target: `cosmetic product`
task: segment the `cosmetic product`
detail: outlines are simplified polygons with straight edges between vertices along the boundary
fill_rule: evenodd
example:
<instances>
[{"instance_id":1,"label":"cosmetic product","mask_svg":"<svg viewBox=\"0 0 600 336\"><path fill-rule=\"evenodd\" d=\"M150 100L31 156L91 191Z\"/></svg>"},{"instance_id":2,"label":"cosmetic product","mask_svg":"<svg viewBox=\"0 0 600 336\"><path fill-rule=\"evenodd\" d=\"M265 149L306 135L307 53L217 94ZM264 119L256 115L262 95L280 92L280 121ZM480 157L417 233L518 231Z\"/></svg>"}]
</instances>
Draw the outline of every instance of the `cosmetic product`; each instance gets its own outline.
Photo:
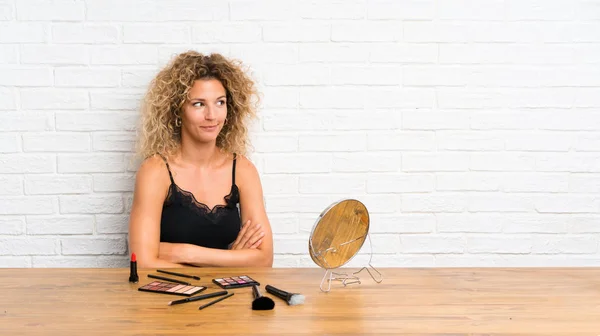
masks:
<instances>
[{"instance_id":1,"label":"cosmetic product","mask_svg":"<svg viewBox=\"0 0 600 336\"><path fill-rule=\"evenodd\" d=\"M227 295L212 301L206 304L199 307L199 310L201 310L216 303L228 298L234 295L234 293L231 293Z\"/></svg>"},{"instance_id":2,"label":"cosmetic product","mask_svg":"<svg viewBox=\"0 0 600 336\"><path fill-rule=\"evenodd\" d=\"M155 281L137 289L140 291L175 295L185 296L189 297L193 295L203 291L207 289L207 287L201 286L195 286L166 282L159 281Z\"/></svg>"},{"instance_id":3,"label":"cosmetic product","mask_svg":"<svg viewBox=\"0 0 600 336\"><path fill-rule=\"evenodd\" d=\"M259 285L261 284L248 276L243 275L241 276L237 276L213 279L212 282L224 289L231 289L236 288L249 287L255 285Z\"/></svg>"},{"instance_id":4,"label":"cosmetic product","mask_svg":"<svg viewBox=\"0 0 600 336\"><path fill-rule=\"evenodd\" d=\"M156 279L173 282L185 285L191 285L190 283L183 281L160 276L149 274L148 277L151 278Z\"/></svg>"},{"instance_id":5,"label":"cosmetic product","mask_svg":"<svg viewBox=\"0 0 600 336\"><path fill-rule=\"evenodd\" d=\"M164 270L157 270L157 272L172 275L182 277L191 278L197 280L201 280L201 278L197 276L184 274L180 273L173 272Z\"/></svg>"},{"instance_id":6,"label":"cosmetic product","mask_svg":"<svg viewBox=\"0 0 600 336\"><path fill-rule=\"evenodd\" d=\"M275 304L273 300L272 299L268 297L262 296L259 290L258 286L254 285L252 286L253 296L254 298L252 304L252 310L271 310L273 309Z\"/></svg>"},{"instance_id":7,"label":"cosmetic product","mask_svg":"<svg viewBox=\"0 0 600 336\"><path fill-rule=\"evenodd\" d=\"M206 299L210 298L225 295L229 293L226 291L220 291L218 292L208 293L203 295L195 296L183 299L173 301L169 302L169 305L175 305L190 302Z\"/></svg>"},{"instance_id":8,"label":"cosmetic product","mask_svg":"<svg viewBox=\"0 0 600 336\"><path fill-rule=\"evenodd\" d=\"M303 304L305 299L304 295L303 295L296 293L291 293L274 287L270 285L266 285L265 288L268 293L273 295L287 302L287 304L292 306L294 305L298 305Z\"/></svg>"},{"instance_id":9,"label":"cosmetic product","mask_svg":"<svg viewBox=\"0 0 600 336\"><path fill-rule=\"evenodd\" d=\"M135 253L132 253L130 264L130 271L129 282L133 283L137 283L139 281L139 277L137 273L137 264L136 257Z\"/></svg>"}]
</instances>

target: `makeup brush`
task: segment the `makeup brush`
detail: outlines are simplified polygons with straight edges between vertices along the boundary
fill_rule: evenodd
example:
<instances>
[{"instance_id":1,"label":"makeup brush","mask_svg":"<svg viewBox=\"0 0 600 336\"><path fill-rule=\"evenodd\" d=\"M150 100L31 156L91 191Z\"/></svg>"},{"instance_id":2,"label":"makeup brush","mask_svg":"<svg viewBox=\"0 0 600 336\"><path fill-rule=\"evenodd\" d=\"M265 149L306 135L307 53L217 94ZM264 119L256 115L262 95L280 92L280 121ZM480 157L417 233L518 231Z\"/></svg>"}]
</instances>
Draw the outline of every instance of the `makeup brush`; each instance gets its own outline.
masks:
<instances>
[{"instance_id":1,"label":"makeup brush","mask_svg":"<svg viewBox=\"0 0 600 336\"><path fill-rule=\"evenodd\" d=\"M253 285L252 287L253 295L254 299L252 303L252 310L271 310L273 309L275 304L273 300L272 299L268 297L262 296L257 285Z\"/></svg>"},{"instance_id":2,"label":"makeup brush","mask_svg":"<svg viewBox=\"0 0 600 336\"><path fill-rule=\"evenodd\" d=\"M274 287L270 285L266 285L265 288L267 292L287 302L287 304L292 306L294 305L298 305L303 304L305 299L304 295L303 295L296 293L290 293L280 289Z\"/></svg>"}]
</instances>

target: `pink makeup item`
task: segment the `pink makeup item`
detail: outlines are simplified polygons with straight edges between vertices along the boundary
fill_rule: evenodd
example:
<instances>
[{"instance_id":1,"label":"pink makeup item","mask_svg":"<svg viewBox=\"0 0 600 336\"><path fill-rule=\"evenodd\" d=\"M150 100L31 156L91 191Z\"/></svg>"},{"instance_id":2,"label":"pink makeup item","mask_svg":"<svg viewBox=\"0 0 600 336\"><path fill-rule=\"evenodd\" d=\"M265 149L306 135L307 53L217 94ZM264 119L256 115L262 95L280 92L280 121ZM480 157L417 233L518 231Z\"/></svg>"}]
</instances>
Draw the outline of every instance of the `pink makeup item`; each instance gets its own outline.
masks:
<instances>
[{"instance_id":1,"label":"pink makeup item","mask_svg":"<svg viewBox=\"0 0 600 336\"><path fill-rule=\"evenodd\" d=\"M248 276L244 275L240 276L237 276L221 278L216 278L211 281L216 284L220 287L224 289L232 289L237 288L248 287L256 285L258 286L261 284L256 281Z\"/></svg>"},{"instance_id":2,"label":"pink makeup item","mask_svg":"<svg viewBox=\"0 0 600 336\"><path fill-rule=\"evenodd\" d=\"M140 291L175 295L186 296L188 297L203 291L208 288L203 286L198 286L186 285L174 283L158 281L153 282L148 284L137 289Z\"/></svg>"}]
</instances>

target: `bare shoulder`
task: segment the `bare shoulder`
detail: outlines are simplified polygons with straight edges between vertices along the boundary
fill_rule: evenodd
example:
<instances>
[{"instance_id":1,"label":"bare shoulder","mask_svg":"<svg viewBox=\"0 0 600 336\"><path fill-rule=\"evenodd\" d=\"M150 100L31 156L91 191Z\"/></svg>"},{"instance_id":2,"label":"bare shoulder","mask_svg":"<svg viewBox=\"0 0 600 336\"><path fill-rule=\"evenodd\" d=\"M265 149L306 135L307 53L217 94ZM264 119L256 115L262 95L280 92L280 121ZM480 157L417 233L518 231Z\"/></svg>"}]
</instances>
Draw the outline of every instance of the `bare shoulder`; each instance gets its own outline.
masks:
<instances>
[{"instance_id":1,"label":"bare shoulder","mask_svg":"<svg viewBox=\"0 0 600 336\"><path fill-rule=\"evenodd\" d=\"M253 162L246 157L246 156L237 154L236 162L237 161L236 165L236 169L237 173L235 173L241 176L248 177L258 177L258 171L256 167Z\"/></svg>"},{"instance_id":2,"label":"bare shoulder","mask_svg":"<svg viewBox=\"0 0 600 336\"><path fill-rule=\"evenodd\" d=\"M169 181L168 169L163 159L158 155L154 155L147 158L141 163L140 167L137 172L136 176L136 180L141 181L151 181L156 183L156 181L165 182Z\"/></svg>"}]
</instances>

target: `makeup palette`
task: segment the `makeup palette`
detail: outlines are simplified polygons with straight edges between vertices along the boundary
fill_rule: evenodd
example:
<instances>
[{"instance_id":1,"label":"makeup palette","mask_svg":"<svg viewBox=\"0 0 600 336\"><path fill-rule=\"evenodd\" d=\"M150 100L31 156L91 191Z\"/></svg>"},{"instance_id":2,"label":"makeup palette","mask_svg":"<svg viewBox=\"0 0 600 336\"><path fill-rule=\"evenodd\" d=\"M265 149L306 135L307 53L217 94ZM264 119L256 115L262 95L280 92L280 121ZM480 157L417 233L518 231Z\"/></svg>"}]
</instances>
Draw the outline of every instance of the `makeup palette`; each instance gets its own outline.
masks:
<instances>
[{"instance_id":1,"label":"makeup palette","mask_svg":"<svg viewBox=\"0 0 600 336\"><path fill-rule=\"evenodd\" d=\"M219 286L224 289L229 289L245 287L250 287L255 285L260 286L258 282L246 275L238 276L212 279L212 281Z\"/></svg>"},{"instance_id":2,"label":"makeup palette","mask_svg":"<svg viewBox=\"0 0 600 336\"><path fill-rule=\"evenodd\" d=\"M195 294L203 291L207 289L207 287L202 286L182 285L184 284L173 283L158 281L153 282L138 288L139 291L152 292L156 293L177 295L184 296L191 296Z\"/></svg>"}]
</instances>

